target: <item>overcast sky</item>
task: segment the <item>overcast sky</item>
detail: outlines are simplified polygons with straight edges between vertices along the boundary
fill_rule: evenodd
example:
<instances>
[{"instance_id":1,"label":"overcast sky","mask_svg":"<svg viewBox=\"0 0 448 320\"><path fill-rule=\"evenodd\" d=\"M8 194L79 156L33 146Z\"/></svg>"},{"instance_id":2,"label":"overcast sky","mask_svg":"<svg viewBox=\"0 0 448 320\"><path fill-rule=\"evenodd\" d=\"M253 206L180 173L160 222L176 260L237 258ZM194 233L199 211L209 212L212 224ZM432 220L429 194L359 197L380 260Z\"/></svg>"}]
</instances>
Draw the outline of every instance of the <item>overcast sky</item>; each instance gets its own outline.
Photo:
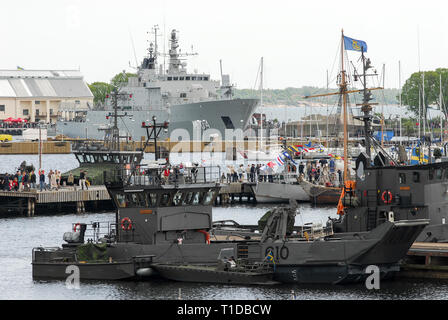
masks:
<instances>
[{"instance_id":1,"label":"overcast sky","mask_svg":"<svg viewBox=\"0 0 448 320\"><path fill-rule=\"evenodd\" d=\"M262 55L265 63L264 88L300 87L306 85L325 87L326 83L326 70L332 70L336 56L342 27L347 36L368 42L368 55L379 72L386 64L385 87L399 87L398 62L402 65L402 83L411 73L419 70L419 46L421 70L430 70L440 67L448 67L447 20L448 2L435 0L418 1L382 0L371 1L289 0L238 0L189 0L156 1L130 0L122 1L108 0L1 0L0 36L1 42L0 69L14 69L18 66L28 69L80 69L87 82L109 81L111 77L122 70L133 71L129 64L135 67L135 54L139 63L145 54L152 26L158 24L167 37L172 28L179 30L180 45L183 52L191 51L191 45L200 55L189 58L188 70L211 74L214 79L219 79L219 59L223 60L223 72L231 75L231 80L239 88L253 88ZM349 56L354 62L358 54L352 51ZM164 37L160 37L159 49L163 49Z\"/></svg>"}]
</instances>

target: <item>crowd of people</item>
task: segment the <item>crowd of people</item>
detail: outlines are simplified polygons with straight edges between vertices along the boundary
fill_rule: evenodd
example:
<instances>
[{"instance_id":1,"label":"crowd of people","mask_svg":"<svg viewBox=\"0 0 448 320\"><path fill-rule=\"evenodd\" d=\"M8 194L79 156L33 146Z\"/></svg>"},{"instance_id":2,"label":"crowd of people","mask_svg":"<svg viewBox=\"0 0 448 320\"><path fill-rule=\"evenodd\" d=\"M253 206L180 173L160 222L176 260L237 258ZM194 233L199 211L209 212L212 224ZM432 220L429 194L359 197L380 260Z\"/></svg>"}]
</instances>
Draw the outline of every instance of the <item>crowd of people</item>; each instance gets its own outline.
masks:
<instances>
[{"instance_id":1,"label":"crowd of people","mask_svg":"<svg viewBox=\"0 0 448 320\"><path fill-rule=\"evenodd\" d=\"M332 158L328 160L326 159L302 161L296 165L291 163L285 164L285 166L280 174L284 174L285 172L296 175L309 182L315 184L324 185L330 187L337 187L342 185L343 178L343 174L341 170L336 168L335 160ZM264 164L253 164L246 166L241 164L237 167L230 165L226 166L224 171L221 176L221 183L248 182L274 182L275 177L276 175L272 166Z\"/></svg>"},{"instance_id":2,"label":"crowd of people","mask_svg":"<svg viewBox=\"0 0 448 320\"><path fill-rule=\"evenodd\" d=\"M244 182L242 181L252 182L261 181L259 182L266 181L273 182L274 170L271 166L260 164L250 164L246 167L242 164L235 169L235 167L231 165L225 167L225 172L222 172L221 179L221 183Z\"/></svg>"},{"instance_id":3,"label":"crowd of people","mask_svg":"<svg viewBox=\"0 0 448 320\"><path fill-rule=\"evenodd\" d=\"M0 177L0 189L3 191L12 191L19 192L35 190L41 191L56 191L60 190L62 182L61 172L58 170L50 170L46 175L44 170L38 170L37 175L34 169L29 171L20 169L14 174L6 173ZM87 179L87 171L81 170L79 181L79 188L88 190L89 183ZM68 186L75 186L75 179L72 173L70 173L65 184Z\"/></svg>"},{"instance_id":4,"label":"crowd of people","mask_svg":"<svg viewBox=\"0 0 448 320\"><path fill-rule=\"evenodd\" d=\"M310 160L305 163L301 162L298 167L300 175L310 183L324 185L328 187L337 187L342 185L343 178L341 170L336 168L335 160L331 158L330 160L325 159L317 160Z\"/></svg>"}]
</instances>

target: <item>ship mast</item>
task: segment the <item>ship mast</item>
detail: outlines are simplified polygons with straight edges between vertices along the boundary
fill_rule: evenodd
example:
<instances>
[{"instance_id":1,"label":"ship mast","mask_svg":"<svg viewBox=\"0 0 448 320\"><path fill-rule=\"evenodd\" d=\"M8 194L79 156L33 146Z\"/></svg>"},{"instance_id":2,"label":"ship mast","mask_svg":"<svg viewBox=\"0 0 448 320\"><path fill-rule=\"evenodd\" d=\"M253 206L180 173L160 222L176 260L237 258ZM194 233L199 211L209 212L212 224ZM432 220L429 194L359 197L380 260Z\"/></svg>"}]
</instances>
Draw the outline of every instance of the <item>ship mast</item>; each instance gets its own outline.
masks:
<instances>
[{"instance_id":1,"label":"ship mast","mask_svg":"<svg viewBox=\"0 0 448 320\"><path fill-rule=\"evenodd\" d=\"M340 92L343 98L343 119L344 141L344 171L343 173L344 181L348 181L349 177L348 176L348 141L347 118L347 88L346 73L344 69L344 33L342 29L341 42L341 77Z\"/></svg>"}]
</instances>

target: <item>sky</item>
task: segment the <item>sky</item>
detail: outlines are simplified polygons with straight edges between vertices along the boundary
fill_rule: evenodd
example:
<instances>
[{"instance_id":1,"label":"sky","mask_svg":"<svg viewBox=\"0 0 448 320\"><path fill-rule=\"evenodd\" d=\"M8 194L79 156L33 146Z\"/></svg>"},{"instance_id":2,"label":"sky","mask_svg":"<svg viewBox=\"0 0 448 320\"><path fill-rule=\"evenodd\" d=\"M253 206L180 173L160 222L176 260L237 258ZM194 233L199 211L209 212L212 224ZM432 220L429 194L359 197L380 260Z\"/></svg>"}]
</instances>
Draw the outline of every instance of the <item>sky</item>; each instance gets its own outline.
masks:
<instances>
[{"instance_id":1,"label":"sky","mask_svg":"<svg viewBox=\"0 0 448 320\"><path fill-rule=\"evenodd\" d=\"M334 76L339 65L336 61L342 28L346 36L367 42L368 48L367 55L380 74L385 64L384 83L386 88L397 88L399 84L399 60L401 64L401 84L414 72L448 66L448 20L445 16L448 11L448 1L434 0L419 1L383 0L369 1L291 0L225 0L182 0L160 1L129 0L125 1L107 0L2 0L0 4L1 13L0 26L1 49L0 54L0 69L15 69L19 66L28 69L80 69L86 81L90 83L97 81L109 82L114 75L124 70L134 73L136 64L140 63L153 36L149 33L156 24L160 27L159 49L163 51L164 41L173 29L179 30L179 41L182 52L198 52L197 56L188 57L187 68L191 71L210 74L213 79L220 79L219 61L222 60L223 74L230 74L232 83L239 88L259 88L256 82L261 56L264 61L264 88L281 89L288 87L314 86L326 87L327 69L330 74L330 87L335 87ZM349 52L349 59L355 63L359 56L356 52Z\"/></svg>"}]
</instances>

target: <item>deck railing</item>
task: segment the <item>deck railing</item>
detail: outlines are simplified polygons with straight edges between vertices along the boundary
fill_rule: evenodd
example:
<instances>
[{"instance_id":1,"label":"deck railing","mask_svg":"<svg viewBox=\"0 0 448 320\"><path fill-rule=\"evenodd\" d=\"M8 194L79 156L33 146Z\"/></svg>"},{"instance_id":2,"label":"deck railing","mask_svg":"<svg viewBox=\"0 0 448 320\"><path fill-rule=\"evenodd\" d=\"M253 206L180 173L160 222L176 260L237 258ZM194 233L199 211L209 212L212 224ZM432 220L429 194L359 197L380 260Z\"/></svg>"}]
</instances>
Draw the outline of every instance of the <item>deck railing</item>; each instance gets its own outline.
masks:
<instances>
[{"instance_id":1,"label":"deck railing","mask_svg":"<svg viewBox=\"0 0 448 320\"><path fill-rule=\"evenodd\" d=\"M156 186L161 185L198 184L211 183L219 183L221 176L221 169L219 166L215 167L182 167L174 166L162 168L150 168L141 166L134 169L126 169L116 170L108 172L104 171L104 180L106 184L120 184L142 186L147 186L152 185Z\"/></svg>"}]
</instances>

